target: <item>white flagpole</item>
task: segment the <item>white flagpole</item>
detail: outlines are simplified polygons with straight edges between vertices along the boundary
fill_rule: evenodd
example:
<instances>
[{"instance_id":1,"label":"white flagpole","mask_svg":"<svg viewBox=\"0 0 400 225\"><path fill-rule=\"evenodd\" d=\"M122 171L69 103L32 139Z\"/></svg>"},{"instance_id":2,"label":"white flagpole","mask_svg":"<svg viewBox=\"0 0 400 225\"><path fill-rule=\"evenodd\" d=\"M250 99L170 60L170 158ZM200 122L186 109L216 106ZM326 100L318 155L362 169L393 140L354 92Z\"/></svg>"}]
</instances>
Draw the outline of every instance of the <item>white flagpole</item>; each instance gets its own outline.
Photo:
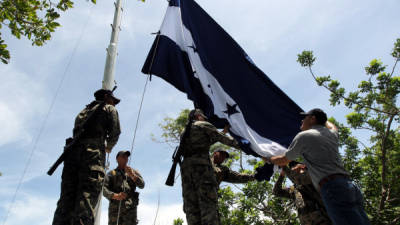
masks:
<instances>
[{"instance_id":1,"label":"white flagpole","mask_svg":"<svg viewBox=\"0 0 400 225\"><path fill-rule=\"evenodd\" d=\"M102 89L112 90L115 85L115 67L117 52L117 46L120 29L121 20L122 12L122 0L117 0L115 4L115 9L113 22L112 27L111 39L107 49L107 54L103 80L102 85Z\"/></svg>"},{"instance_id":2,"label":"white flagpole","mask_svg":"<svg viewBox=\"0 0 400 225\"><path fill-rule=\"evenodd\" d=\"M122 14L122 0L116 0L115 4L115 9L113 23L111 26L112 28L111 39L107 49L106 63L105 66L103 79L102 84L102 88L108 90L113 90L115 83L115 67L117 52L117 45L118 41L119 33L121 29L120 27ZM100 225L101 211L101 205L103 193L104 182L103 181L102 189L100 193L98 198L98 202L95 208L94 223L96 225ZM106 165L106 172L109 165Z\"/></svg>"}]
</instances>

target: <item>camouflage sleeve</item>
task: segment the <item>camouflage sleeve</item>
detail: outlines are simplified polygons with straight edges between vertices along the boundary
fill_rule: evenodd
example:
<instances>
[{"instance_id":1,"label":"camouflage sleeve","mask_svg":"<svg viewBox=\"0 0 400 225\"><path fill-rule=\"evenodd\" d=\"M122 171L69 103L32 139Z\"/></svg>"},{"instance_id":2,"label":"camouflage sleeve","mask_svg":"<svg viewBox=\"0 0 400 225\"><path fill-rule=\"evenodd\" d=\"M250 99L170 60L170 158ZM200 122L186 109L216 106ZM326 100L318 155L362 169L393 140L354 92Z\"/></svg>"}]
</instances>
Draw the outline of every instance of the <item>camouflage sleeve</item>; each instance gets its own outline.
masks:
<instances>
[{"instance_id":1,"label":"camouflage sleeve","mask_svg":"<svg viewBox=\"0 0 400 225\"><path fill-rule=\"evenodd\" d=\"M297 180L299 182L303 185L312 184L311 178L309 176L307 172L303 173L299 173L295 171L293 171L287 167L283 167L284 172L286 173L289 179Z\"/></svg>"},{"instance_id":2,"label":"camouflage sleeve","mask_svg":"<svg viewBox=\"0 0 400 225\"><path fill-rule=\"evenodd\" d=\"M279 177L275 184L273 188L273 194L278 197L282 197L291 199L295 199L290 189L286 188L282 188L282 184L284 179L284 176L279 176Z\"/></svg>"},{"instance_id":3,"label":"camouflage sleeve","mask_svg":"<svg viewBox=\"0 0 400 225\"><path fill-rule=\"evenodd\" d=\"M110 184L111 186L110 181L112 175L109 172L105 178L104 186L103 191L103 196L107 198L107 199L111 201L112 199L112 197L114 194L115 193L110 190Z\"/></svg>"},{"instance_id":4,"label":"camouflage sleeve","mask_svg":"<svg viewBox=\"0 0 400 225\"><path fill-rule=\"evenodd\" d=\"M240 147L236 140L231 137L225 135L221 132L219 132L215 126L210 123L206 122L202 123L200 125L204 130L206 133L210 138L212 143L221 142L221 143L237 149L240 149Z\"/></svg>"},{"instance_id":5,"label":"camouflage sleeve","mask_svg":"<svg viewBox=\"0 0 400 225\"><path fill-rule=\"evenodd\" d=\"M107 137L107 147L108 149L112 149L118 141L120 133L121 133L120 126L119 116L117 111L115 107L111 105L106 105L105 107L108 114L109 115L110 125Z\"/></svg>"},{"instance_id":6,"label":"camouflage sleeve","mask_svg":"<svg viewBox=\"0 0 400 225\"><path fill-rule=\"evenodd\" d=\"M237 172L225 167L225 172L222 180L231 183L247 183L247 182L255 180L254 175L251 175Z\"/></svg>"},{"instance_id":7,"label":"camouflage sleeve","mask_svg":"<svg viewBox=\"0 0 400 225\"><path fill-rule=\"evenodd\" d=\"M143 189L145 185L145 183L142 177L138 171L137 170L133 170L133 171L138 178L134 183L136 187L141 188L139 189ZM133 183L133 180L132 181Z\"/></svg>"}]
</instances>

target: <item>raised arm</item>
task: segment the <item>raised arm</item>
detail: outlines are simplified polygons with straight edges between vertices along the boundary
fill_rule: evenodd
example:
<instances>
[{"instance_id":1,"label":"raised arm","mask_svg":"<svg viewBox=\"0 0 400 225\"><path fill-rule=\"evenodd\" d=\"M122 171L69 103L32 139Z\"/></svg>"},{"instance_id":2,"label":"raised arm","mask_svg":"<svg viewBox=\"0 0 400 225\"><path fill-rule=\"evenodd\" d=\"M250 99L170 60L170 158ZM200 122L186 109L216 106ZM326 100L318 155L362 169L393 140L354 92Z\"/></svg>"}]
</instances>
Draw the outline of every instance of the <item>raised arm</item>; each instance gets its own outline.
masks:
<instances>
[{"instance_id":1,"label":"raised arm","mask_svg":"<svg viewBox=\"0 0 400 225\"><path fill-rule=\"evenodd\" d=\"M225 175L222 180L231 183L246 183L255 180L254 175L244 174L246 173L241 173L231 170L228 168L226 171Z\"/></svg>"},{"instance_id":2,"label":"raised arm","mask_svg":"<svg viewBox=\"0 0 400 225\"><path fill-rule=\"evenodd\" d=\"M211 124L207 122L205 122L198 125L205 129L204 130L211 139L211 141L215 143L217 142L221 142L221 143L237 149L240 149L240 147L236 140L229 136L224 135L224 133L218 131L216 127Z\"/></svg>"}]
</instances>

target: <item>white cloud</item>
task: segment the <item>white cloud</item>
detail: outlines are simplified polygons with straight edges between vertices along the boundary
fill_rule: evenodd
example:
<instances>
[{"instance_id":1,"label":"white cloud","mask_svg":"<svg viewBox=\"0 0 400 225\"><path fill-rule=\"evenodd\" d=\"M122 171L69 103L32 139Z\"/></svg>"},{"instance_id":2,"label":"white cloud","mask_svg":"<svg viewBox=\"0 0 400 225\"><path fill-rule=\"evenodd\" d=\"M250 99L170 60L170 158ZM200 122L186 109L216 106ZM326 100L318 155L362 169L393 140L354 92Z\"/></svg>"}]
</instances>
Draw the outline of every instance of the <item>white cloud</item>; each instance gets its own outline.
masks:
<instances>
[{"instance_id":1,"label":"white cloud","mask_svg":"<svg viewBox=\"0 0 400 225\"><path fill-rule=\"evenodd\" d=\"M0 131L0 146L13 142L21 141L23 143L29 143L32 137L28 131L34 124L31 123L33 119L37 118L44 113L46 109L45 106L46 101L45 94L45 90L40 80L34 79L26 73L16 68L11 64L11 65L4 67L0 67L0 74L2 74L2 82L0 82L0 123L2 127Z\"/></svg>"},{"instance_id":2,"label":"white cloud","mask_svg":"<svg viewBox=\"0 0 400 225\"><path fill-rule=\"evenodd\" d=\"M56 203L56 199L48 198L44 196L38 197L30 194L24 193L20 193L20 196L24 196L22 198L17 200L9 215L7 220L5 224L10 225L23 225L27 224L42 225L46 225L51 224L52 218L53 213L54 215L54 210ZM8 208L10 204L6 204L2 206L4 213Z\"/></svg>"}]
</instances>

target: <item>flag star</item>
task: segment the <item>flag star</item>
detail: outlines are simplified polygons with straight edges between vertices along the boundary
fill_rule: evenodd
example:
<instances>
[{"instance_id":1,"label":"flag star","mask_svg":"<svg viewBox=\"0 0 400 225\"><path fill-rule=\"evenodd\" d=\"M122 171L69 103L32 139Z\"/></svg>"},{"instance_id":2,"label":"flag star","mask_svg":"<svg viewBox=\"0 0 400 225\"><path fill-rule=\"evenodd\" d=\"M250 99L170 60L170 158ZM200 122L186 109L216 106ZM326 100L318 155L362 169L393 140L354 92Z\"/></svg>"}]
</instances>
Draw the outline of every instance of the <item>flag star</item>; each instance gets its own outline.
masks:
<instances>
[{"instance_id":1,"label":"flag star","mask_svg":"<svg viewBox=\"0 0 400 225\"><path fill-rule=\"evenodd\" d=\"M227 110L223 111L224 113L228 114L228 118L229 117L234 114L239 113L239 111L237 111L236 106L237 108L237 104L231 105L230 106L227 102L226 104L227 106Z\"/></svg>"}]
</instances>

